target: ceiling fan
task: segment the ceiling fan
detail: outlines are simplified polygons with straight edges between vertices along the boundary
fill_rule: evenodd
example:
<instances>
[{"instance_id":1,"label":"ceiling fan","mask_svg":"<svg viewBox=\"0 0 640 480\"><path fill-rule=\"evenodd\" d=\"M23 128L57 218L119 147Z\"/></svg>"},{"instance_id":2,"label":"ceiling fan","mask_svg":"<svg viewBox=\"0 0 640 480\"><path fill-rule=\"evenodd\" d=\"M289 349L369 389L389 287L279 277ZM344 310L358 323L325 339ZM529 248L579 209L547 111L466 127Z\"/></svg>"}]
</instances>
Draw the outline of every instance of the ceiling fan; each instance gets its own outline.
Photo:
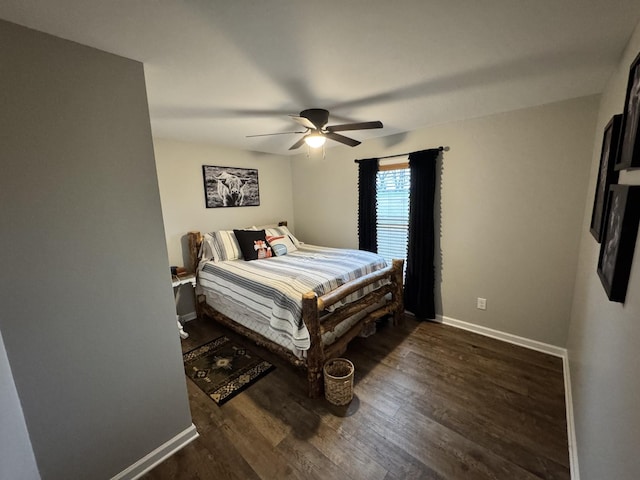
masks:
<instances>
[{"instance_id":1,"label":"ceiling fan","mask_svg":"<svg viewBox=\"0 0 640 480\"><path fill-rule=\"evenodd\" d=\"M383 124L379 121L364 122L325 126L327 125L329 116L329 110L313 108L301 111L299 115L288 115L295 121L307 129L303 131L284 132L256 135L248 135L247 138L265 136L287 134L297 134L301 133L305 135L291 146L288 150L294 150L300 147L305 143L313 148L317 148L323 145L327 138L352 147L358 146L361 142L335 132L354 130L383 128Z\"/></svg>"}]
</instances>

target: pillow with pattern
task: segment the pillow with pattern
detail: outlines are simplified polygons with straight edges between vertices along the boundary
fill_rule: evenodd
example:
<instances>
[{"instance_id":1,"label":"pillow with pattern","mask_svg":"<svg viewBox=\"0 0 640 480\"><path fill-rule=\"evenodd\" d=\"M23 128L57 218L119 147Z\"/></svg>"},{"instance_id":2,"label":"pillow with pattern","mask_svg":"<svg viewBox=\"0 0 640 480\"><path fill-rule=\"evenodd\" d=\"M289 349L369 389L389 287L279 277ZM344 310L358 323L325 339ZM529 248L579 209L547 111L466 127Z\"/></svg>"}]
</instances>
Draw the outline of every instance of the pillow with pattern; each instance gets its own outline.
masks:
<instances>
[{"instance_id":1,"label":"pillow with pattern","mask_svg":"<svg viewBox=\"0 0 640 480\"><path fill-rule=\"evenodd\" d=\"M297 248L291 240L287 235L269 235L276 232L269 232L273 229L269 229L267 232L266 238L276 256L282 256L297 250Z\"/></svg>"},{"instance_id":2,"label":"pillow with pattern","mask_svg":"<svg viewBox=\"0 0 640 480\"><path fill-rule=\"evenodd\" d=\"M270 228L265 230L267 238L271 237L280 239L282 240L276 243L285 244L289 253L298 250L299 243L286 227L278 227Z\"/></svg>"},{"instance_id":3,"label":"pillow with pattern","mask_svg":"<svg viewBox=\"0 0 640 480\"><path fill-rule=\"evenodd\" d=\"M248 261L272 257L273 253L271 247L266 239L265 230L233 230L234 233L239 245L245 260Z\"/></svg>"}]
</instances>

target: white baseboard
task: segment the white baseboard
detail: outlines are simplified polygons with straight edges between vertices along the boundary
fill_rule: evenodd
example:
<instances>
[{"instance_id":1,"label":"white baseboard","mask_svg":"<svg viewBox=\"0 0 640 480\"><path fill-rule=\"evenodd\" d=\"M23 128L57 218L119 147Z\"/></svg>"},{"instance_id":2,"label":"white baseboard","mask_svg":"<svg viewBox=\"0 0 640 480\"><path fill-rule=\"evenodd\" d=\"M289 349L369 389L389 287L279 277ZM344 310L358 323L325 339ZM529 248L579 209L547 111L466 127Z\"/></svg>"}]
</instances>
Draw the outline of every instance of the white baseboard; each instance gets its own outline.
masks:
<instances>
[{"instance_id":1,"label":"white baseboard","mask_svg":"<svg viewBox=\"0 0 640 480\"><path fill-rule=\"evenodd\" d=\"M111 480L136 480L160 463L184 447L192 441L196 439L199 435L194 425L192 425L165 443L118 474L114 476Z\"/></svg>"},{"instance_id":2,"label":"white baseboard","mask_svg":"<svg viewBox=\"0 0 640 480\"><path fill-rule=\"evenodd\" d=\"M452 326L513 344L517 345L544 353L563 358L567 354L566 349L549 344L508 333L482 326L470 323L444 316L438 315L436 320L444 324Z\"/></svg>"},{"instance_id":3,"label":"white baseboard","mask_svg":"<svg viewBox=\"0 0 640 480\"><path fill-rule=\"evenodd\" d=\"M523 337L482 326L466 322L441 315L437 315L436 321L451 326L527 348L562 358L563 362L563 367L566 413L568 444L571 476L571 480L579 480L579 472L573 406L570 376L568 354L567 349Z\"/></svg>"},{"instance_id":4,"label":"white baseboard","mask_svg":"<svg viewBox=\"0 0 640 480\"><path fill-rule=\"evenodd\" d=\"M570 378L569 362L568 353L563 356L563 365L566 409L567 431L569 450L570 469L571 475L571 480L579 480L579 473L577 447L574 418L571 381Z\"/></svg>"},{"instance_id":5,"label":"white baseboard","mask_svg":"<svg viewBox=\"0 0 640 480\"><path fill-rule=\"evenodd\" d=\"M197 314L195 311L180 315L180 321L183 325L186 322L194 320L197 318Z\"/></svg>"}]
</instances>

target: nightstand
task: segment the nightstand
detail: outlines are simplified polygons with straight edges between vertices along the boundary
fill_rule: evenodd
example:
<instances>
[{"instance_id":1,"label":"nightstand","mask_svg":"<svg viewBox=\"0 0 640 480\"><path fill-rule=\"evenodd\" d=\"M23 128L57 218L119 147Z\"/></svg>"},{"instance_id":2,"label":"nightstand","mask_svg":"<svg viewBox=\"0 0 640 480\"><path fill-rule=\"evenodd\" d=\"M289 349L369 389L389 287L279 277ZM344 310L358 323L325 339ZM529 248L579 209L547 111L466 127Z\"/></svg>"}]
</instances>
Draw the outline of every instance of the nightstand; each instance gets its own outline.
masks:
<instances>
[{"instance_id":1,"label":"nightstand","mask_svg":"<svg viewBox=\"0 0 640 480\"><path fill-rule=\"evenodd\" d=\"M172 275L172 285L174 292L174 297L177 309L179 303L181 288L185 285L190 284L192 289L196 287L196 275L193 273L184 273L177 275ZM177 319L177 323L179 334L182 339L188 338L188 333L184 331L183 326L180 320L180 316L178 315L176 309Z\"/></svg>"}]
</instances>

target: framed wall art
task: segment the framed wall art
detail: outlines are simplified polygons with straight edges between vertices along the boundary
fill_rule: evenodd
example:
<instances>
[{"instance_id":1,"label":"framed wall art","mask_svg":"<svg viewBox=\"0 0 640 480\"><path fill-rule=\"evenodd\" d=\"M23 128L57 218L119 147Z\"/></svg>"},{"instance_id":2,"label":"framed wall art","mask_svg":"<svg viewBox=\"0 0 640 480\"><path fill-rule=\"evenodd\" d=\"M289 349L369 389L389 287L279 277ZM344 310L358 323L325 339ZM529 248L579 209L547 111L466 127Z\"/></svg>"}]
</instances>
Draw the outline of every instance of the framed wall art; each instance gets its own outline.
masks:
<instances>
[{"instance_id":1,"label":"framed wall art","mask_svg":"<svg viewBox=\"0 0 640 480\"><path fill-rule=\"evenodd\" d=\"M252 169L203 165L203 174L206 208L249 206L260 206L258 174L258 169Z\"/></svg>"},{"instance_id":2,"label":"framed wall art","mask_svg":"<svg viewBox=\"0 0 640 480\"><path fill-rule=\"evenodd\" d=\"M621 147L615 169L620 170L632 168L640 168L640 136L639 132L640 120L640 53L631 65L627 87L621 134Z\"/></svg>"},{"instance_id":3,"label":"framed wall art","mask_svg":"<svg viewBox=\"0 0 640 480\"><path fill-rule=\"evenodd\" d=\"M605 128L603 138L600 161L590 227L590 231L596 240L600 243L602 236L602 231L606 209L606 202L610 185L617 183L619 174L614 168L618 150L622 119L622 114L618 114L613 116Z\"/></svg>"},{"instance_id":4,"label":"framed wall art","mask_svg":"<svg viewBox=\"0 0 640 480\"><path fill-rule=\"evenodd\" d=\"M608 296L609 300L624 303L627 291L627 287L630 274L640 217L640 186L620 185L610 185L608 193L608 202L606 220L602 240L597 271Z\"/></svg>"}]
</instances>

